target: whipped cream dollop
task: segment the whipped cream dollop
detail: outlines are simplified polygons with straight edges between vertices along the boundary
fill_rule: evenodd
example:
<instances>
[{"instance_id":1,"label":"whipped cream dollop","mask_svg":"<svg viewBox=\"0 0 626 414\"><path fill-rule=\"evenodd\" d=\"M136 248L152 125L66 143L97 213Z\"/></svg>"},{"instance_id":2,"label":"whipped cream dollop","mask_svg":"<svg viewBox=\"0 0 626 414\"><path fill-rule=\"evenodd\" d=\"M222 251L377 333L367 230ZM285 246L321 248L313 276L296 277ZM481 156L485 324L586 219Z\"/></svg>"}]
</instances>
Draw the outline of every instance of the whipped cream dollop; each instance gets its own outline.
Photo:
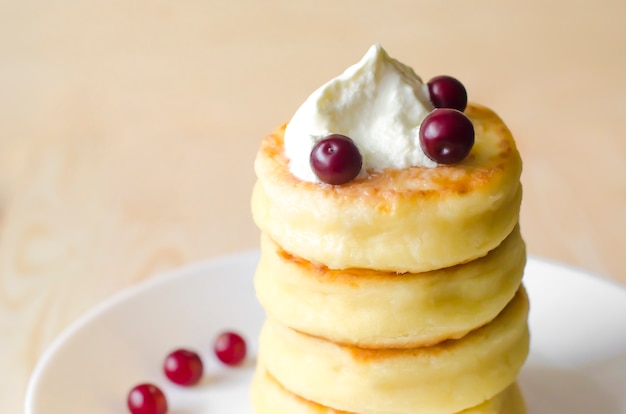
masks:
<instances>
[{"instance_id":1,"label":"whipped cream dollop","mask_svg":"<svg viewBox=\"0 0 626 414\"><path fill-rule=\"evenodd\" d=\"M420 144L419 133L421 122L433 109L427 87L410 67L390 57L380 44L371 47L360 61L313 92L296 112L286 127L284 142L285 154L289 160L289 167L292 174L304 181L320 182L310 166L310 153L316 142L329 134L343 134L352 139L362 155L363 165L359 178L365 177L368 171L379 171L389 168L400 169L413 166L436 167L436 163L424 154Z\"/></svg>"}]
</instances>

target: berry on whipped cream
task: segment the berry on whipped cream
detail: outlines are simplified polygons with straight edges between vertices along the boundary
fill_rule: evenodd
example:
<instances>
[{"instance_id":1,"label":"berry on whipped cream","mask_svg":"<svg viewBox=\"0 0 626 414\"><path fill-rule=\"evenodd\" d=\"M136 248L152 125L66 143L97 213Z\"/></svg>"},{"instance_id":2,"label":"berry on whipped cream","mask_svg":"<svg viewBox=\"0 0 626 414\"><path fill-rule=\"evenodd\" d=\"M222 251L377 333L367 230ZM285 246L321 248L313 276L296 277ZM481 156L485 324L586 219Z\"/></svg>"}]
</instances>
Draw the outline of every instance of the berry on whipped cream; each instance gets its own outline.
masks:
<instances>
[{"instance_id":1,"label":"berry on whipped cream","mask_svg":"<svg viewBox=\"0 0 626 414\"><path fill-rule=\"evenodd\" d=\"M285 151L292 174L304 181L321 182L310 165L310 154L317 141L331 134L341 134L351 138L362 155L363 163L359 178L365 177L368 171L381 171L388 168L401 169L413 166L434 167L438 164L427 156L420 145L419 132L421 123L434 108L430 100L428 88L410 67L390 57L380 44L371 47L360 61L314 91L296 112L286 127L284 142Z\"/></svg>"}]
</instances>

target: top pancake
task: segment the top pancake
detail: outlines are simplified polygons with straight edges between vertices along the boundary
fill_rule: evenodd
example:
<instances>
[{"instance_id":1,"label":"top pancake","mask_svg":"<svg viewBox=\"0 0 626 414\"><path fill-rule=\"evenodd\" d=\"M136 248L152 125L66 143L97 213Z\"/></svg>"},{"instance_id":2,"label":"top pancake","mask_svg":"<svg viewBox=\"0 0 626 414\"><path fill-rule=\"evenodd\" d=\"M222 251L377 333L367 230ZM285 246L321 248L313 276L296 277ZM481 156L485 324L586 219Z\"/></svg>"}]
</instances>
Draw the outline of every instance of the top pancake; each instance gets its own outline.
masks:
<instances>
[{"instance_id":1,"label":"top pancake","mask_svg":"<svg viewBox=\"0 0 626 414\"><path fill-rule=\"evenodd\" d=\"M378 172L370 171L367 177L339 186L302 181L291 174L283 149L284 125L263 140L255 162L257 178L252 199L252 210L255 223L284 249L309 261L321 263L332 269L363 268L401 272L422 272L466 262L485 255L502 241L517 224L521 199L521 160L511 133L497 115L487 108L470 103L465 112L475 126L475 145L466 159L457 164L439 166L435 168L413 167L405 169L389 169Z\"/></svg>"}]
</instances>

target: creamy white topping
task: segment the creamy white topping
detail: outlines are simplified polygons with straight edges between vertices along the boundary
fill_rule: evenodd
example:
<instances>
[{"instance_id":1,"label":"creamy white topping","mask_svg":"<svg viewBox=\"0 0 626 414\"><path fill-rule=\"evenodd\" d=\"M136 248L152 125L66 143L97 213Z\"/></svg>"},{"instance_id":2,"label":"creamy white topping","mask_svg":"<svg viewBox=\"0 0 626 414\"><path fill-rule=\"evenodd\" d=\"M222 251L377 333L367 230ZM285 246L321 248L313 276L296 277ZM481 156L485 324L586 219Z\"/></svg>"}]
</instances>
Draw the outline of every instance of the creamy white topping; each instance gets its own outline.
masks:
<instances>
[{"instance_id":1,"label":"creamy white topping","mask_svg":"<svg viewBox=\"0 0 626 414\"><path fill-rule=\"evenodd\" d=\"M368 171L379 171L389 168L399 169L415 166L433 167L438 165L425 155L420 145L419 136L420 124L433 107L430 101L427 87L410 67L390 57L380 45L376 44L371 47L362 59L339 76L331 80L312 93L296 112L287 126L284 139L285 153L289 161L290 172L302 180L316 182L320 181L312 170L309 161L312 148L319 139L334 133L346 135L354 141L363 157L363 167L359 177L364 177Z\"/></svg>"}]
</instances>

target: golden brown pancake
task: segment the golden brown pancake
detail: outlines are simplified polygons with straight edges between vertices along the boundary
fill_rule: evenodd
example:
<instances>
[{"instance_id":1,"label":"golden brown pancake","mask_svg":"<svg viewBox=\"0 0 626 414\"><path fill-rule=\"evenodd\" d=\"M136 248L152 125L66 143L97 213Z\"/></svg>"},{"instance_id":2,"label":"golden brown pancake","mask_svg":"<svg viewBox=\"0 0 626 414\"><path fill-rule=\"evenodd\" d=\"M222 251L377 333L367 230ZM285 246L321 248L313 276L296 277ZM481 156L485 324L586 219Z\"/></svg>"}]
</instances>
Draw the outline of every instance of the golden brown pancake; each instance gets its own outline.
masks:
<instances>
[{"instance_id":1,"label":"golden brown pancake","mask_svg":"<svg viewBox=\"0 0 626 414\"><path fill-rule=\"evenodd\" d=\"M401 272L420 272L452 266L484 256L500 244L513 229L517 222L522 193L520 182L521 160L511 133L495 113L481 105L469 104L465 112L472 122L476 131L475 143L468 157L458 164L439 166L435 168L412 167L405 169L388 169L381 172L370 172L367 178L336 186L302 181L291 174L283 149L284 126L263 140L255 162L255 169L258 179L253 191L252 212L256 224L285 250L314 263L320 263L332 269L361 268Z\"/></svg>"},{"instance_id":2,"label":"golden brown pancake","mask_svg":"<svg viewBox=\"0 0 626 414\"><path fill-rule=\"evenodd\" d=\"M318 404L349 412L373 414L411 414L417 411L434 414L449 414L478 405L498 394L513 383L528 354L529 337L527 324L528 300L523 286L511 302L492 322L460 339L446 341L434 346L409 349L366 349L339 344L297 332L268 317L260 336L259 361L278 382L292 392Z\"/></svg>"},{"instance_id":3,"label":"golden brown pancake","mask_svg":"<svg viewBox=\"0 0 626 414\"><path fill-rule=\"evenodd\" d=\"M251 397L257 414L356 414L329 408L303 398L288 391L273 378L261 365L258 369L252 382ZM526 414L525 406L517 384L513 384L494 397L474 407L458 412L458 414ZM417 409L413 413L420 414L429 414L424 411Z\"/></svg>"},{"instance_id":4,"label":"golden brown pancake","mask_svg":"<svg viewBox=\"0 0 626 414\"><path fill-rule=\"evenodd\" d=\"M367 348L404 348L431 345L447 339L456 339L487 323L497 316L517 292L522 278L526 257L525 246L517 226L501 245L484 257L465 264L423 273L400 274L364 269L333 270L321 265L312 263L286 252L266 235L262 235L261 246L262 255L255 276L255 287L258 299L268 314L283 324L301 332L340 343Z\"/></svg>"}]
</instances>

